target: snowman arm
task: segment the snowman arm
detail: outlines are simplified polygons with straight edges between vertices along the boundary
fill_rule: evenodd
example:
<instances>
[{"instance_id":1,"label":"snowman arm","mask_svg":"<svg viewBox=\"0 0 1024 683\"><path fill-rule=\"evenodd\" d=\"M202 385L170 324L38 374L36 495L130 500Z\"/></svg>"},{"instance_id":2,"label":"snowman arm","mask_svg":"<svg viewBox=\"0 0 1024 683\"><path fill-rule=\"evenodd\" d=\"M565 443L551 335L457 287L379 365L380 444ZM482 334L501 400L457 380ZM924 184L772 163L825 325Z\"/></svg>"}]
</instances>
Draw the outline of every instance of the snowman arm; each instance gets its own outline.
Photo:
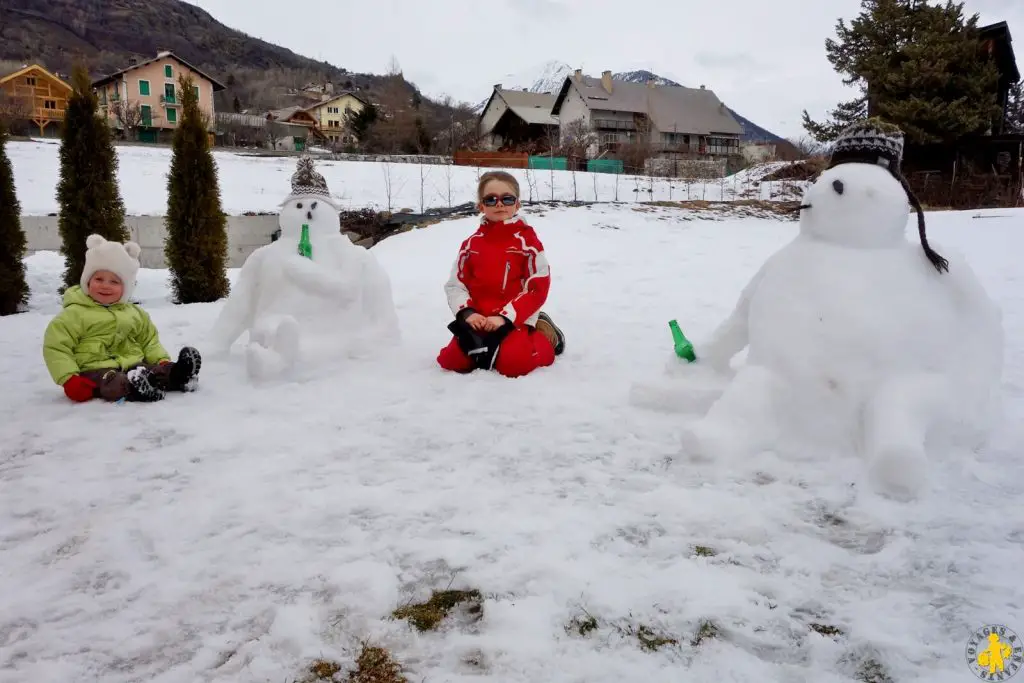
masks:
<instances>
[{"instance_id":1,"label":"snowman arm","mask_svg":"<svg viewBox=\"0 0 1024 683\"><path fill-rule=\"evenodd\" d=\"M326 268L319 267L304 257L288 258L285 264L285 269L292 281L300 287L312 293L341 302L351 302L355 300L358 294L358 278L336 274Z\"/></svg>"},{"instance_id":2,"label":"snowman arm","mask_svg":"<svg viewBox=\"0 0 1024 683\"><path fill-rule=\"evenodd\" d=\"M748 345L749 337L749 329L748 325L750 302L762 278L768 263L766 263L753 277L742 291L732 312L714 331L706 342L700 345L697 350L700 357L714 367L721 369L726 368L733 357Z\"/></svg>"},{"instance_id":3,"label":"snowman arm","mask_svg":"<svg viewBox=\"0 0 1024 683\"><path fill-rule=\"evenodd\" d=\"M250 324L257 296L258 271L261 261L261 254L257 251L250 255L239 272L239 276L210 334L212 346L226 351Z\"/></svg>"}]
</instances>

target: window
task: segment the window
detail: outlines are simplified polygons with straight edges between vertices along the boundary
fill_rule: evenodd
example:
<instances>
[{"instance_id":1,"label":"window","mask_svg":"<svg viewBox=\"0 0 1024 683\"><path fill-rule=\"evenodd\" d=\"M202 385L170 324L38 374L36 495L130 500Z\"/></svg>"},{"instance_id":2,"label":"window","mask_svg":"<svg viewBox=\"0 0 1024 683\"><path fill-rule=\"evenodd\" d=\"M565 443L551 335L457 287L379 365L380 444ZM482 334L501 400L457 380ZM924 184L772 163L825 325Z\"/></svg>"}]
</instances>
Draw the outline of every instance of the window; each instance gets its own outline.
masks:
<instances>
[{"instance_id":1,"label":"window","mask_svg":"<svg viewBox=\"0 0 1024 683\"><path fill-rule=\"evenodd\" d=\"M150 105L141 105L141 116L142 120L141 124L146 127L152 127L152 111Z\"/></svg>"},{"instance_id":2,"label":"window","mask_svg":"<svg viewBox=\"0 0 1024 683\"><path fill-rule=\"evenodd\" d=\"M200 99L200 87L198 86L193 86L193 90L197 103Z\"/></svg>"},{"instance_id":3,"label":"window","mask_svg":"<svg viewBox=\"0 0 1024 683\"><path fill-rule=\"evenodd\" d=\"M150 82L147 80L139 80L139 94L142 96L150 96Z\"/></svg>"},{"instance_id":4,"label":"window","mask_svg":"<svg viewBox=\"0 0 1024 683\"><path fill-rule=\"evenodd\" d=\"M171 103L175 102L175 87L173 83L165 84L165 90L164 95L166 101Z\"/></svg>"},{"instance_id":5,"label":"window","mask_svg":"<svg viewBox=\"0 0 1024 683\"><path fill-rule=\"evenodd\" d=\"M164 72L165 78L169 79L173 78L173 67L169 64L164 66Z\"/></svg>"},{"instance_id":6,"label":"window","mask_svg":"<svg viewBox=\"0 0 1024 683\"><path fill-rule=\"evenodd\" d=\"M177 110L172 108L168 108L166 112L167 121L170 123L176 123L176 118Z\"/></svg>"},{"instance_id":7,"label":"window","mask_svg":"<svg viewBox=\"0 0 1024 683\"><path fill-rule=\"evenodd\" d=\"M44 109L55 110L56 108L56 101L52 100L45 100L44 103Z\"/></svg>"},{"instance_id":8,"label":"window","mask_svg":"<svg viewBox=\"0 0 1024 683\"><path fill-rule=\"evenodd\" d=\"M26 85L34 87L37 83L36 77L34 77L30 76L25 78Z\"/></svg>"}]
</instances>

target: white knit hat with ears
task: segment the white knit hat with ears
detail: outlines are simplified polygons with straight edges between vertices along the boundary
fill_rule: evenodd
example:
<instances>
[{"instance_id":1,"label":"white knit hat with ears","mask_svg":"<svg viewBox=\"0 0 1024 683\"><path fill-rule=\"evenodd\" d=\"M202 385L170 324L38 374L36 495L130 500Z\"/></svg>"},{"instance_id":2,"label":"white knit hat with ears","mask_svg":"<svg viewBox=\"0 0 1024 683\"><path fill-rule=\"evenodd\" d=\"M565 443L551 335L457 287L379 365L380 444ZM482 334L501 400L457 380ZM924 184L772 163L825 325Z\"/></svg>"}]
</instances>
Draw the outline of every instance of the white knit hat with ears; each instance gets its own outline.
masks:
<instances>
[{"instance_id":1,"label":"white knit hat with ears","mask_svg":"<svg viewBox=\"0 0 1024 683\"><path fill-rule=\"evenodd\" d=\"M80 282L82 289L87 292L89 281L96 272L103 270L115 273L122 280L124 291L118 303L124 303L128 301L135 287L137 274L140 267L139 256L141 249L137 243L130 241L123 243L109 241L99 234L92 234L86 240L87 249L85 263Z\"/></svg>"}]
</instances>

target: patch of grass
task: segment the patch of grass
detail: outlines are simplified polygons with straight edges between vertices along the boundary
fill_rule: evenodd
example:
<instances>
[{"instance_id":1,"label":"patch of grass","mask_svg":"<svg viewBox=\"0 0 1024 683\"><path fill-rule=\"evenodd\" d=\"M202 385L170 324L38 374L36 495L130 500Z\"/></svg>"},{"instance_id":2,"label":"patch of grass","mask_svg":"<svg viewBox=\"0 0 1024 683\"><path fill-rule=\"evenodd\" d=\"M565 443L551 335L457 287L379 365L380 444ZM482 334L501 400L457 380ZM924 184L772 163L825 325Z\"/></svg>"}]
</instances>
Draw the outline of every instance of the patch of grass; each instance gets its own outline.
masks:
<instances>
[{"instance_id":1,"label":"patch of grass","mask_svg":"<svg viewBox=\"0 0 1024 683\"><path fill-rule=\"evenodd\" d=\"M566 633L577 633L580 637L585 637L590 633L597 630L599 626L597 619L589 614L583 616L578 615L572 618L565 627Z\"/></svg>"},{"instance_id":2,"label":"patch of grass","mask_svg":"<svg viewBox=\"0 0 1024 683\"><path fill-rule=\"evenodd\" d=\"M893 679L889 676L882 664L875 659L870 657L862 661L858 667L854 676L856 680L866 683L894 683Z\"/></svg>"},{"instance_id":3,"label":"patch of grass","mask_svg":"<svg viewBox=\"0 0 1024 683\"><path fill-rule=\"evenodd\" d=\"M838 627L826 624L816 623L808 624L812 630L822 635L829 637L836 637L845 635L844 631Z\"/></svg>"},{"instance_id":4,"label":"patch of grass","mask_svg":"<svg viewBox=\"0 0 1024 683\"><path fill-rule=\"evenodd\" d=\"M434 630L455 607L463 603L469 603L467 612L477 618L481 618L483 609L482 603L483 599L479 590L454 590L434 591L428 601L421 603L413 604L393 610L392 616L397 619L406 619L418 630L422 632Z\"/></svg>"},{"instance_id":5,"label":"patch of grass","mask_svg":"<svg viewBox=\"0 0 1024 683\"><path fill-rule=\"evenodd\" d=\"M342 668L338 663L327 660L318 659L313 662L307 670L306 676L300 680L300 683L315 683L319 681L333 681L336 674L341 672Z\"/></svg>"},{"instance_id":6,"label":"patch of grass","mask_svg":"<svg viewBox=\"0 0 1024 683\"><path fill-rule=\"evenodd\" d=\"M650 652L655 652L666 646L674 646L679 644L678 640L664 634L657 633L647 626L641 624L636 630L635 635L644 650Z\"/></svg>"},{"instance_id":7,"label":"patch of grass","mask_svg":"<svg viewBox=\"0 0 1024 683\"><path fill-rule=\"evenodd\" d=\"M720 630L714 623L708 620L703 620L700 624L697 632L691 640L690 644L694 647L698 647L707 639L716 638L720 636Z\"/></svg>"},{"instance_id":8,"label":"patch of grass","mask_svg":"<svg viewBox=\"0 0 1024 683\"><path fill-rule=\"evenodd\" d=\"M697 556L704 557L713 557L717 555L717 551L712 548L707 546L698 545L694 547L694 552Z\"/></svg>"},{"instance_id":9,"label":"patch of grass","mask_svg":"<svg viewBox=\"0 0 1024 683\"><path fill-rule=\"evenodd\" d=\"M356 661L357 669L349 674L348 683L408 683L408 679L403 675L401 667L386 649L379 647L375 647L364 644L361 652Z\"/></svg>"}]
</instances>

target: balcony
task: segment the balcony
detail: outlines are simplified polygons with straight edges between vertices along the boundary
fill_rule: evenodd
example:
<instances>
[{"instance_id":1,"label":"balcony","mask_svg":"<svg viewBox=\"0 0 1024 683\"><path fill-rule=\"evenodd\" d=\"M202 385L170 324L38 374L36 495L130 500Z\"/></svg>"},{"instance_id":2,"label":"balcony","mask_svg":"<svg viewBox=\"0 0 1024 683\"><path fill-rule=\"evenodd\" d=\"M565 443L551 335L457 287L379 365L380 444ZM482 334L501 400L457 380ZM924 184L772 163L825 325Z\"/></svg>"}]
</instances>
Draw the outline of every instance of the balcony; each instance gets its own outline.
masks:
<instances>
[{"instance_id":1,"label":"balcony","mask_svg":"<svg viewBox=\"0 0 1024 683\"><path fill-rule=\"evenodd\" d=\"M34 110L32 117L33 120L58 121L65 119L65 112L62 110L39 108Z\"/></svg>"},{"instance_id":2,"label":"balcony","mask_svg":"<svg viewBox=\"0 0 1024 683\"><path fill-rule=\"evenodd\" d=\"M166 106L181 106L175 95L169 95L165 94L160 96L160 102Z\"/></svg>"},{"instance_id":3,"label":"balcony","mask_svg":"<svg viewBox=\"0 0 1024 683\"><path fill-rule=\"evenodd\" d=\"M635 122L631 121L608 119L593 119L593 127L598 130L613 130L634 131L638 129Z\"/></svg>"}]
</instances>

